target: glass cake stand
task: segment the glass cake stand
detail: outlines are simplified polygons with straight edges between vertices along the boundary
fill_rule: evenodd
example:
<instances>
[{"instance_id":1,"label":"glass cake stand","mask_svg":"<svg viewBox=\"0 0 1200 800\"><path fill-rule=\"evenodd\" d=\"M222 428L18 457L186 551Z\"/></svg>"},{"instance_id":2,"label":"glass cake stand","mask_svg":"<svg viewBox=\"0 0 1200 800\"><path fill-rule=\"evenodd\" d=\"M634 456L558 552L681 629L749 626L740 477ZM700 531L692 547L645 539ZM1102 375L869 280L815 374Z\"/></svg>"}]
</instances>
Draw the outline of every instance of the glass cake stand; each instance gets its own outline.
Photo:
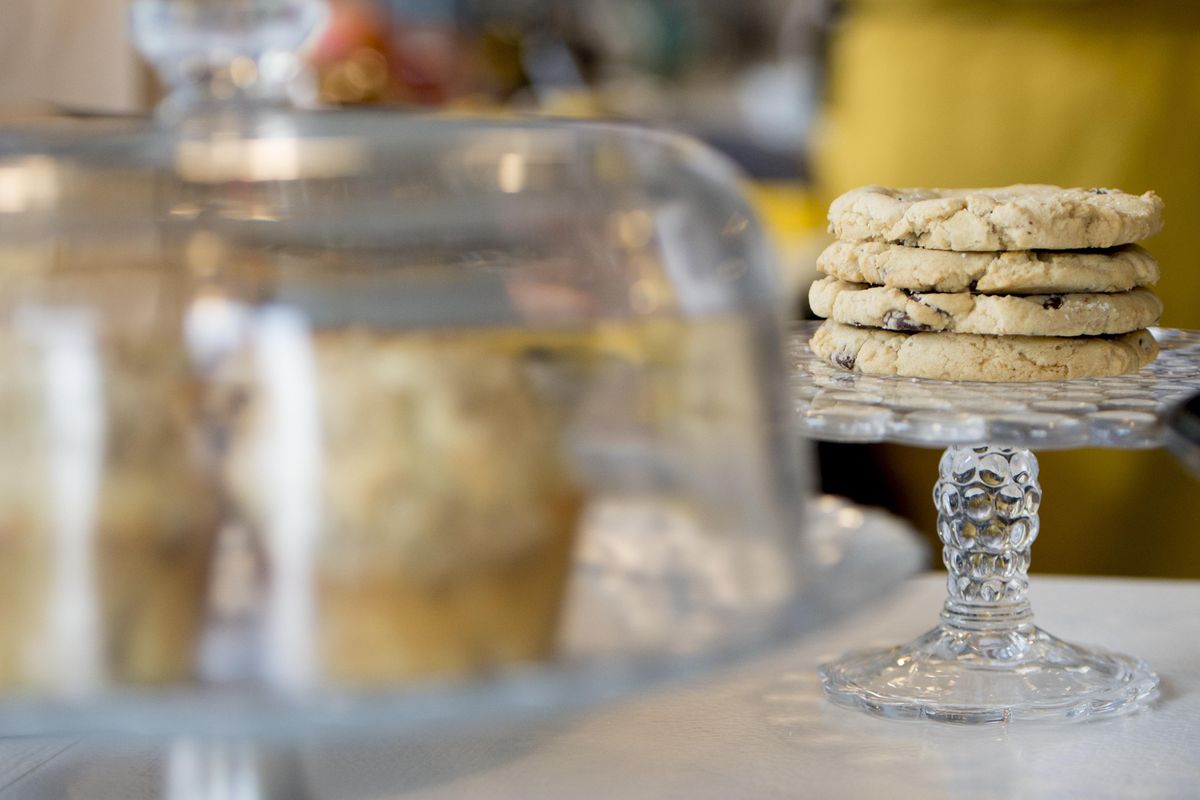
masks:
<instances>
[{"instance_id":1,"label":"glass cake stand","mask_svg":"<svg viewBox=\"0 0 1200 800\"><path fill-rule=\"evenodd\" d=\"M902 523L805 496L806 454L795 450L767 246L726 164L685 138L603 124L295 109L288 102L313 88L297 53L326 15L322 0L138 0L130 5L132 36L171 90L156 120L107 120L101 128L56 120L0 132L0 174L13 201L0 215L0 348L6 380L0 393L0 462L9 466L0 503L0 611L0 735L141 736L171 743L166 794L176 800L307 796L286 760L272 770L260 751L318 739L404 737L498 725L600 703L778 647L893 586L919 566L919 546Z\"/></svg>"},{"instance_id":2,"label":"glass cake stand","mask_svg":"<svg viewBox=\"0 0 1200 800\"><path fill-rule=\"evenodd\" d=\"M666 518L652 531L629 524L628 513L616 507L597 514L583 532L573 561L570 596L563 624L563 654L551 663L453 683L412 685L371 692L312 692L290 697L234 687L108 694L86 699L0 698L0 736L83 736L162 741L165 752L163 796L172 800L260 800L311 797L297 747L314 742L399 741L398 758L406 757L404 744L431 735L501 730L521 723L584 709L726 667L790 643L891 591L920 567L924 550L908 524L883 512L859 508L839 498L824 495L809 502L799 536L809 557L804 584L788 605L778 609L771 629L746 638L734 632L752 622L754 601L740 592L734 559L724 546Z\"/></svg>"},{"instance_id":3,"label":"glass cake stand","mask_svg":"<svg viewBox=\"0 0 1200 800\"><path fill-rule=\"evenodd\" d=\"M1015 719L1083 719L1129 712L1152 700L1159 678L1139 659L1064 642L1036 626L1027 596L1030 547L1039 533L1038 511L1042 498L1034 449L1059 449L1088 447L1149 448L1163 444L1162 413L1200 388L1200 332L1154 328L1162 352L1156 361L1136 374L1109 378L1015 384L941 381L864 375L833 368L814 355L806 344L819 323L802 323L792 341L794 393L804 436L834 442L892 442L945 449L933 495L948 576L948 596L938 626L915 640L886 650L850 654L819 669L824 692L835 702L886 717L970 723L1005 722Z\"/></svg>"}]
</instances>

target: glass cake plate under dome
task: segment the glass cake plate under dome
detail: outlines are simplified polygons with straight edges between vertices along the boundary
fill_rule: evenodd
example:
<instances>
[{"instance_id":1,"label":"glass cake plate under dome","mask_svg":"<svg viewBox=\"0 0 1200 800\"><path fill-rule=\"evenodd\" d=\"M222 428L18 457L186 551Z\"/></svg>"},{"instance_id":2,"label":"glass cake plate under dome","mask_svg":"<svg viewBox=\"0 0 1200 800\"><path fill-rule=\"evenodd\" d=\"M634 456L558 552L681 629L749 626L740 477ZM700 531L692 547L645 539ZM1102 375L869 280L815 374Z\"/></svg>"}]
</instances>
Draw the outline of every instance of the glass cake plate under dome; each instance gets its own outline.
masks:
<instances>
[{"instance_id":1,"label":"glass cake plate under dome","mask_svg":"<svg viewBox=\"0 0 1200 800\"><path fill-rule=\"evenodd\" d=\"M934 493L949 595L938 626L914 641L885 650L851 654L821 667L822 688L833 701L883 716L972 723L1016 720L1077 720L1130 712L1146 705L1155 695L1159 678L1140 659L1067 643L1036 627L1026 595L1031 544L1039 534L1038 508L1043 501L1033 449L1057 449L1082 447L1145 448L1163 445L1163 414L1200 388L1200 332L1153 328L1161 349L1158 359L1135 374L1107 378L1013 384L941 381L864 375L836 368L814 355L807 344L818 323L806 323L795 331L791 345L794 395L803 433L811 438L845 442L893 442L945 448Z\"/></svg>"},{"instance_id":2,"label":"glass cake plate under dome","mask_svg":"<svg viewBox=\"0 0 1200 800\"><path fill-rule=\"evenodd\" d=\"M823 544L806 535L807 455L795 446L775 288L764 239L727 163L690 139L611 125L436 119L377 112L296 111L286 102L305 88L294 52L323 17L316 0L138 0L132 5L135 36L173 89L156 121L58 122L6 129L0 136L0 451L8 478L0 488L0 594L8 617L0 630L0 729L15 734L96 731L223 737L417 730L577 706L761 650L821 622L895 583L915 566L913 543L886 525L855 529L852 509ZM880 541L891 556L875 561L852 540Z\"/></svg>"}]
</instances>

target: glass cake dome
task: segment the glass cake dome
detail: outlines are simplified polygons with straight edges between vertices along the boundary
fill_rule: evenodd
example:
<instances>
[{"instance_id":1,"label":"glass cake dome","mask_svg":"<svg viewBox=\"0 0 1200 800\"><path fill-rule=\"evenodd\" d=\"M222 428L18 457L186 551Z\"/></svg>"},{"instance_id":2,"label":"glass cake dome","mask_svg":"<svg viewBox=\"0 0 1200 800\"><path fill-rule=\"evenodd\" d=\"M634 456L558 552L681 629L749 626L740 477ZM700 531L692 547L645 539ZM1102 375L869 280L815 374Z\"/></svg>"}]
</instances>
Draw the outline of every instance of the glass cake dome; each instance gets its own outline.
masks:
<instances>
[{"instance_id":1,"label":"glass cake dome","mask_svg":"<svg viewBox=\"0 0 1200 800\"><path fill-rule=\"evenodd\" d=\"M73 725L155 729L153 708L169 707L198 726L323 697L414 720L439 716L432 706L378 700L440 686L443 710L558 702L533 686L579 695L581 686L628 684L633 664L653 670L734 653L776 639L815 613L802 522L806 456L789 432L777 298L763 235L737 189L737 174L717 155L687 138L614 125L296 110L286 102L305 86L292 54L322 17L316 0L137 0L132 19L140 45L175 89L155 120L122 119L12 126L0 134L0 462L1 684L9 729L43 730L39 708L82 709Z\"/></svg>"}]
</instances>

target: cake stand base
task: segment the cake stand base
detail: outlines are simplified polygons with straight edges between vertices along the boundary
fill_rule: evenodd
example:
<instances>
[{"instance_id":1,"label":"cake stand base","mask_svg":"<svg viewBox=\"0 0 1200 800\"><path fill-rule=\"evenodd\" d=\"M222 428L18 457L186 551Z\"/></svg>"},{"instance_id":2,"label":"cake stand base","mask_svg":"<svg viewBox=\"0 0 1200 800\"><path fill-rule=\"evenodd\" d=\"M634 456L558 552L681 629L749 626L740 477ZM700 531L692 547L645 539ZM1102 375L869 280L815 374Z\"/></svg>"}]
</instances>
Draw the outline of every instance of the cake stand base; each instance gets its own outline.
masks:
<instances>
[{"instance_id":1,"label":"cake stand base","mask_svg":"<svg viewBox=\"0 0 1200 800\"><path fill-rule=\"evenodd\" d=\"M819 669L822 686L828 698L842 705L895 719L923 719L962 723L991 723L1018 720L1076 720L1127 713L1147 704L1154 696L1159 679L1143 662L1132 657L1071 645L1031 625L1029 630L997 636L989 632L958 630L942 624L911 642L882 651L850 654Z\"/></svg>"},{"instance_id":2,"label":"cake stand base","mask_svg":"<svg viewBox=\"0 0 1200 800\"><path fill-rule=\"evenodd\" d=\"M941 460L934 495L949 591L939 626L910 643L882 651L853 654L820 667L823 690L833 701L890 718L930 719L947 722L982 723L1027 719L1077 720L1124 713L1150 703L1159 678L1140 660L1069 644L1035 627L1027 593L1031 545L1039 533L1038 511L1042 497L1036 457L1026 448L985 445L947 448Z\"/></svg>"}]
</instances>

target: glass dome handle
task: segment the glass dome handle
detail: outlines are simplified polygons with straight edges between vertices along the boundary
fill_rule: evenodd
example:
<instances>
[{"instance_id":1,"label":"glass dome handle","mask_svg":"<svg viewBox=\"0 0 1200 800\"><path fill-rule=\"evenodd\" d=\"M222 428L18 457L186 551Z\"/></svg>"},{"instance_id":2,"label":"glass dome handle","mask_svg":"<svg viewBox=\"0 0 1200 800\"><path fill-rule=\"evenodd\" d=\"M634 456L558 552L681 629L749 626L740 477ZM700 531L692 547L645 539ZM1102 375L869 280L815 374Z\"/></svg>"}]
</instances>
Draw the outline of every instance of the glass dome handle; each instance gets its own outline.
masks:
<instances>
[{"instance_id":1,"label":"glass dome handle","mask_svg":"<svg viewBox=\"0 0 1200 800\"><path fill-rule=\"evenodd\" d=\"M309 94L299 50L325 25L328 13L325 0L132 0L129 17L132 38L143 56L155 67L165 85L172 91L165 106L194 105L209 102L226 103L240 101L291 103L306 99Z\"/></svg>"}]
</instances>

